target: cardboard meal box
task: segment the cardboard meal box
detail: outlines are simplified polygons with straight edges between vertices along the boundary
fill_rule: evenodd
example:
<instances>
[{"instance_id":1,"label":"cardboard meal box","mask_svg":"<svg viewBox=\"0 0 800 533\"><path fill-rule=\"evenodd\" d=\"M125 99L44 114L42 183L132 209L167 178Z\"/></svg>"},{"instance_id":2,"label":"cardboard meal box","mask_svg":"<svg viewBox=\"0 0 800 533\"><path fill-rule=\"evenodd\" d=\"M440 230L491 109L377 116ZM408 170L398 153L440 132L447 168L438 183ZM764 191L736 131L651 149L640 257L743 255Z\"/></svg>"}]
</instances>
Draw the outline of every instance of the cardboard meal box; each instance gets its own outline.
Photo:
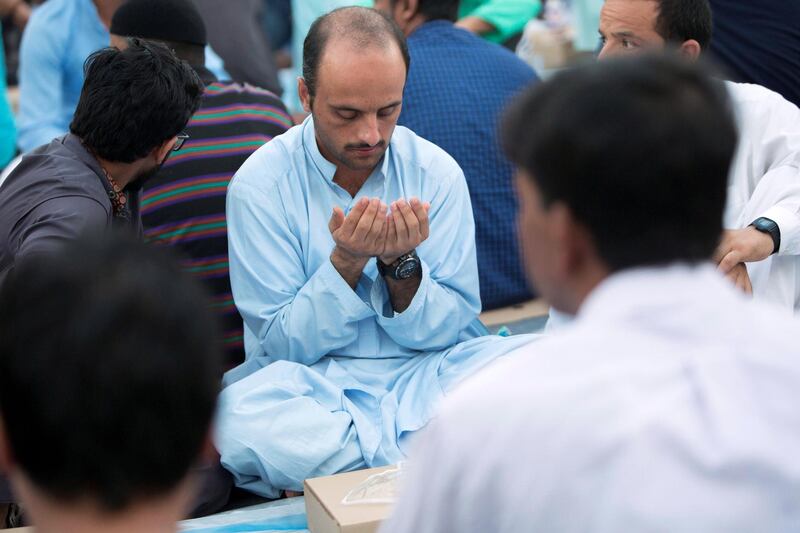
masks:
<instances>
[{"instance_id":1,"label":"cardboard meal box","mask_svg":"<svg viewBox=\"0 0 800 533\"><path fill-rule=\"evenodd\" d=\"M388 466L345 473L337 475L306 480L304 484L304 493L309 530L313 533L375 533L384 519L388 518L392 508L392 504L365 503L361 504L343 504L343 498L373 475L385 473L398 467Z\"/></svg>"}]
</instances>

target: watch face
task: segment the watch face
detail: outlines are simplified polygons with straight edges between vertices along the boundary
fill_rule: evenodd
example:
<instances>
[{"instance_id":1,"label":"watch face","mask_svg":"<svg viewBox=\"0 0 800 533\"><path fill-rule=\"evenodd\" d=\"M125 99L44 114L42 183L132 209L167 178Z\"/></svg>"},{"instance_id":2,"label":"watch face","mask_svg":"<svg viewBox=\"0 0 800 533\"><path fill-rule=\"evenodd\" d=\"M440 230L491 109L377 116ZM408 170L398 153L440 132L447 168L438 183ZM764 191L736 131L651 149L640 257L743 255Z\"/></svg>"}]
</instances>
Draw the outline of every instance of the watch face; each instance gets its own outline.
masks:
<instances>
[{"instance_id":1,"label":"watch face","mask_svg":"<svg viewBox=\"0 0 800 533\"><path fill-rule=\"evenodd\" d=\"M396 269L396 278L403 280L407 279L411 277L418 271L419 267L419 260L415 258L411 257L402 262Z\"/></svg>"}]
</instances>

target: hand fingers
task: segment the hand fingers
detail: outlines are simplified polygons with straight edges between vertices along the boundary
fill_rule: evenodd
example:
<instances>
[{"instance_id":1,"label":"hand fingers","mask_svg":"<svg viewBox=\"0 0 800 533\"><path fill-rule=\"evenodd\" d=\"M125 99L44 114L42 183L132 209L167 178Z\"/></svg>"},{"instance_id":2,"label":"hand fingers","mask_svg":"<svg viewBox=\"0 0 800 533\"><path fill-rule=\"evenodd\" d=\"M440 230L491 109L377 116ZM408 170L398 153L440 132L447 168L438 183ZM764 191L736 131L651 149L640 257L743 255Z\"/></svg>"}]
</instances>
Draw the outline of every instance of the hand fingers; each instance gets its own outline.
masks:
<instances>
[{"instance_id":1,"label":"hand fingers","mask_svg":"<svg viewBox=\"0 0 800 533\"><path fill-rule=\"evenodd\" d=\"M416 216L419 223L419 230L420 236L423 241L427 239L429 234L429 225L428 210L422 202L416 198L412 198L410 202L412 210Z\"/></svg>"},{"instance_id":2,"label":"hand fingers","mask_svg":"<svg viewBox=\"0 0 800 533\"><path fill-rule=\"evenodd\" d=\"M400 204L405 200L398 200L392 204L392 216L394 220L395 228L398 242L401 241L409 240L409 230L404 216L401 211Z\"/></svg>"},{"instance_id":3,"label":"hand fingers","mask_svg":"<svg viewBox=\"0 0 800 533\"><path fill-rule=\"evenodd\" d=\"M345 220L344 213L342 209L338 207L334 207L331 218L329 222L329 229L332 234L341 227Z\"/></svg>"},{"instance_id":4,"label":"hand fingers","mask_svg":"<svg viewBox=\"0 0 800 533\"><path fill-rule=\"evenodd\" d=\"M731 251L721 260L718 267L718 271L723 274L727 274L731 272L741 261L739 253L735 251Z\"/></svg>"},{"instance_id":5,"label":"hand fingers","mask_svg":"<svg viewBox=\"0 0 800 533\"><path fill-rule=\"evenodd\" d=\"M753 292L752 283L750 279L749 274L745 265L742 265L742 273L741 275L743 282L742 286L745 293L752 296Z\"/></svg>"},{"instance_id":6,"label":"hand fingers","mask_svg":"<svg viewBox=\"0 0 800 533\"><path fill-rule=\"evenodd\" d=\"M367 238L369 242L373 244L384 238L386 221L387 206L382 202L380 202L378 210Z\"/></svg>"},{"instance_id":7,"label":"hand fingers","mask_svg":"<svg viewBox=\"0 0 800 533\"><path fill-rule=\"evenodd\" d=\"M386 239L387 247L391 245L396 245L398 237L397 232L397 228L395 219L392 213L387 216L386 235Z\"/></svg>"},{"instance_id":8,"label":"hand fingers","mask_svg":"<svg viewBox=\"0 0 800 533\"><path fill-rule=\"evenodd\" d=\"M354 205L344 221L343 226L343 233L348 236L354 233L363 215L371 203L368 198L363 197Z\"/></svg>"},{"instance_id":9,"label":"hand fingers","mask_svg":"<svg viewBox=\"0 0 800 533\"><path fill-rule=\"evenodd\" d=\"M404 200L402 199L398 201L398 207L407 228L407 237L409 241L414 241L418 239L419 233L419 220L409 204Z\"/></svg>"},{"instance_id":10,"label":"hand fingers","mask_svg":"<svg viewBox=\"0 0 800 533\"><path fill-rule=\"evenodd\" d=\"M353 237L357 242L367 240L369 234L376 216L380 207L380 200L374 198L370 200L353 233Z\"/></svg>"},{"instance_id":11,"label":"hand fingers","mask_svg":"<svg viewBox=\"0 0 800 533\"><path fill-rule=\"evenodd\" d=\"M725 243L721 243L715 250L713 254L712 259L714 263L719 264L727 254L731 252L730 247L726 246Z\"/></svg>"}]
</instances>

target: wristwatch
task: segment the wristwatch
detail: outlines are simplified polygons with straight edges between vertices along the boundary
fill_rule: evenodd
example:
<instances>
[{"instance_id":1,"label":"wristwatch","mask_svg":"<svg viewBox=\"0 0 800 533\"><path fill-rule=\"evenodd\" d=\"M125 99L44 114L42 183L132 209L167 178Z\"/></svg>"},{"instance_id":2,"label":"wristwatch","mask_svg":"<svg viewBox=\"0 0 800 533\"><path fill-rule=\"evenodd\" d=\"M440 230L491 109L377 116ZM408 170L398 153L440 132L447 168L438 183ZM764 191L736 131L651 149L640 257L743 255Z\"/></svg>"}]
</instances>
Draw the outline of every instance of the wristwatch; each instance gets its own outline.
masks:
<instances>
[{"instance_id":1,"label":"wristwatch","mask_svg":"<svg viewBox=\"0 0 800 533\"><path fill-rule=\"evenodd\" d=\"M381 276L385 277L387 276L395 280L406 280L418 274L421 270L421 262L416 252L413 251L401 256L390 265L385 265L378 257L377 262L378 269Z\"/></svg>"},{"instance_id":2,"label":"wristwatch","mask_svg":"<svg viewBox=\"0 0 800 533\"><path fill-rule=\"evenodd\" d=\"M759 217L749 225L753 227L758 231L770 235L774 244L774 248L772 254L774 254L778 252L780 248L781 238L780 229L777 223L770 219L765 217Z\"/></svg>"}]
</instances>

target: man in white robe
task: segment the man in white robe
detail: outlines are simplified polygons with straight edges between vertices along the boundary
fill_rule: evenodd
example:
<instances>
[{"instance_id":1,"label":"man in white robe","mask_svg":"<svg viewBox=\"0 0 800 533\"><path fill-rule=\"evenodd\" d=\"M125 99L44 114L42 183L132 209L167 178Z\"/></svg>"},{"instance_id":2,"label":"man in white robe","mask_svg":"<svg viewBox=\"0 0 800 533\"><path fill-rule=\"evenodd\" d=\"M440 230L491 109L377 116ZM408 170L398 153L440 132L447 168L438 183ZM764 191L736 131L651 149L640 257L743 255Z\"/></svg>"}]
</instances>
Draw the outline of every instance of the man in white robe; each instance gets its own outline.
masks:
<instances>
[{"instance_id":1,"label":"man in white robe","mask_svg":"<svg viewBox=\"0 0 800 533\"><path fill-rule=\"evenodd\" d=\"M757 298L779 305L790 313L800 312L800 109L776 93L758 85L727 82L740 134L740 142L729 179L729 197L725 215L726 232L715 257L720 267L737 285ZM606 0L601 13L600 30L602 44L599 59L666 48L675 51L690 60L697 60L710 43L712 28L712 15L708 0Z\"/></svg>"},{"instance_id":2,"label":"man in white robe","mask_svg":"<svg viewBox=\"0 0 800 533\"><path fill-rule=\"evenodd\" d=\"M724 87L687 62L664 56L609 61L566 72L530 91L508 115L504 126L507 151L520 170L517 181L521 199L520 225L529 273L544 297L558 310L577 315L576 321L551 337L518 350L467 382L445 401L438 416L419 437L397 507L383 533L560 532L678 531L682 532L791 531L798 530L800 471L800 345L797 341L800 322L763 303L750 300L726 282L710 260L722 233L728 173L737 138Z\"/></svg>"}]
</instances>

